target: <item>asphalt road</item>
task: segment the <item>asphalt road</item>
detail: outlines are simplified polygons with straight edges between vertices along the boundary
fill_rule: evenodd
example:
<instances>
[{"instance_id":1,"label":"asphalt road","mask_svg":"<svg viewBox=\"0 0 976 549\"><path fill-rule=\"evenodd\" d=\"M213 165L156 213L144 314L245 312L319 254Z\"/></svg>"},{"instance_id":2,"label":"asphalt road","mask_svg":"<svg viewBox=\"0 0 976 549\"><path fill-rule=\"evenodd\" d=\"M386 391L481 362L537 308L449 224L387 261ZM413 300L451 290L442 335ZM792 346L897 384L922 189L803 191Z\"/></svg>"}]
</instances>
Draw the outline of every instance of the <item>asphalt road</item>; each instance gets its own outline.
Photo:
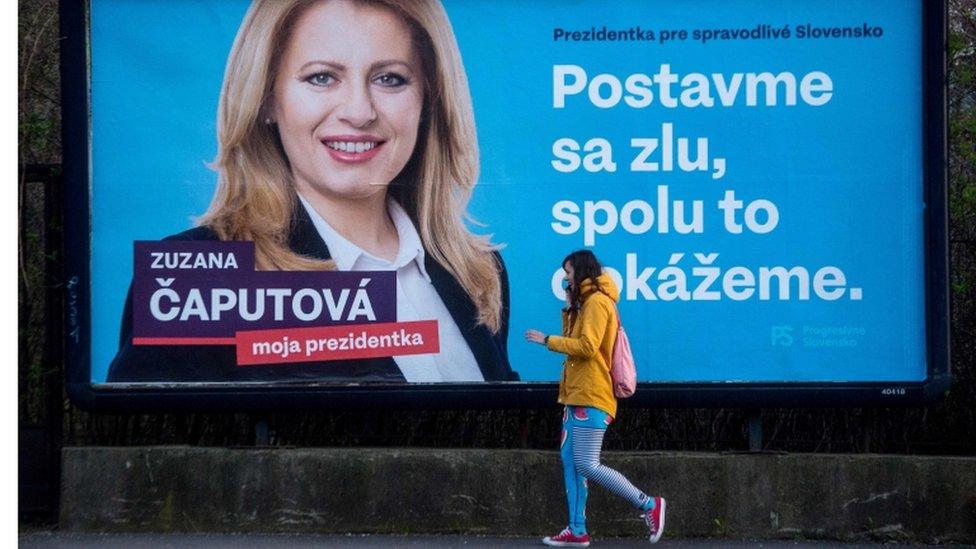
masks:
<instances>
[{"instance_id":1,"label":"asphalt road","mask_svg":"<svg viewBox=\"0 0 976 549\"><path fill-rule=\"evenodd\" d=\"M43 549L82 548L93 547L111 549L203 548L212 549L288 548L286 549L345 547L365 548L394 547L471 547L482 548L543 547L539 538L492 537L467 535L439 536L328 535L242 534L82 534L51 532L33 532L19 535L19 547ZM777 548L876 549L884 544L813 541L698 539L663 539L654 547L691 549L722 548ZM646 547L650 545L646 540L637 538L593 539L590 547ZM934 546L897 544L898 548ZM973 547L960 545L941 545L937 547Z\"/></svg>"}]
</instances>

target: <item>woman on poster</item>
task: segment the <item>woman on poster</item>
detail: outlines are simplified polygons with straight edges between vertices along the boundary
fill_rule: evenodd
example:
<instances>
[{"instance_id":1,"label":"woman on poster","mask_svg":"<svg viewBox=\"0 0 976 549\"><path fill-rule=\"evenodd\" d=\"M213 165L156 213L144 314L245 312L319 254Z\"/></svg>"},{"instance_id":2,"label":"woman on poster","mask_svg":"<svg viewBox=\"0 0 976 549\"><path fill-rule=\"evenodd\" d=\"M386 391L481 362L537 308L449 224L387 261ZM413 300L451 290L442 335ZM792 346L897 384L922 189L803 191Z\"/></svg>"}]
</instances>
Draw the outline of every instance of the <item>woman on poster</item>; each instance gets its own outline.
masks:
<instances>
[{"instance_id":1,"label":"woman on poster","mask_svg":"<svg viewBox=\"0 0 976 549\"><path fill-rule=\"evenodd\" d=\"M233 346L174 347L132 344L131 333L131 292L123 316L120 349L107 375L110 382L288 381L298 380L444 382L517 381L506 357L509 303L507 275L496 245L468 230L463 219L478 172L478 151L472 107L463 64L446 13L437 0L393 1L318 0L255 0L243 20L228 59L218 112L218 153L214 166L220 177L212 203L196 228L169 238L180 240L242 240L254 242L258 270L395 270L397 279L397 320L436 319L439 327L440 354L237 368Z\"/></svg>"}]
</instances>

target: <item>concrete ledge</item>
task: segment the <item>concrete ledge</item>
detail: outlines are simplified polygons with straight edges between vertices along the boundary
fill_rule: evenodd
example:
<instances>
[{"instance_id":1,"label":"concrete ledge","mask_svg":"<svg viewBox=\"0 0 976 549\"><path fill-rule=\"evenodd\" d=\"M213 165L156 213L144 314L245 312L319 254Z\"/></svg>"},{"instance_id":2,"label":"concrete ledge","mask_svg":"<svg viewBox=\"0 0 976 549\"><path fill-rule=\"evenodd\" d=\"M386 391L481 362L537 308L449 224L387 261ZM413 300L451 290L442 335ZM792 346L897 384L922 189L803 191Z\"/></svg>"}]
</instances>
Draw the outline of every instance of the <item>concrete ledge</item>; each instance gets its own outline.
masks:
<instances>
[{"instance_id":1,"label":"concrete ledge","mask_svg":"<svg viewBox=\"0 0 976 549\"><path fill-rule=\"evenodd\" d=\"M335 532L420 533L472 532L540 535L558 530L566 523L561 467L557 452L501 450L379 449L238 449L180 447L72 447L63 451L61 526L66 531L153 532ZM641 488L668 498L667 537L719 536L740 538L879 539L976 542L976 458L860 455L734 455L671 453L606 453L604 463L619 470ZM591 533L601 536L638 536L644 531L635 511L600 488L592 486L588 514Z\"/></svg>"}]
</instances>

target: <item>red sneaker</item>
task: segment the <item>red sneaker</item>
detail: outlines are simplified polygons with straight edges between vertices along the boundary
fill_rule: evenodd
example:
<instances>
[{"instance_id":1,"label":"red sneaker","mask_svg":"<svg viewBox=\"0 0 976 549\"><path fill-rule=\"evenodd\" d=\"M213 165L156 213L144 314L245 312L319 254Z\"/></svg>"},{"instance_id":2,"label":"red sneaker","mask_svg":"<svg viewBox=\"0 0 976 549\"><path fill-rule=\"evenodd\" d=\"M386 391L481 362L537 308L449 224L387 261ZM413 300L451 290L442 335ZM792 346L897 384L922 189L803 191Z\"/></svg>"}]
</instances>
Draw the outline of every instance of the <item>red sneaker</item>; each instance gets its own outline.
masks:
<instances>
[{"instance_id":1,"label":"red sneaker","mask_svg":"<svg viewBox=\"0 0 976 549\"><path fill-rule=\"evenodd\" d=\"M649 539L651 543L656 543L661 537L664 531L666 503L663 497L654 497L655 507L647 511L641 515L648 528L649 534Z\"/></svg>"},{"instance_id":2,"label":"red sneaker","mask_svg":"<svg viewBox=\"0 0 976 549\"><path fill-rule=\"evenodd\" d=\"M568 527L557 535L551 537L547 536L543 538L543 544L548 546L565 547L588 547L590 543L588 534L584 534L580 536L575 536Z\"/></svg>"}]
</instances>

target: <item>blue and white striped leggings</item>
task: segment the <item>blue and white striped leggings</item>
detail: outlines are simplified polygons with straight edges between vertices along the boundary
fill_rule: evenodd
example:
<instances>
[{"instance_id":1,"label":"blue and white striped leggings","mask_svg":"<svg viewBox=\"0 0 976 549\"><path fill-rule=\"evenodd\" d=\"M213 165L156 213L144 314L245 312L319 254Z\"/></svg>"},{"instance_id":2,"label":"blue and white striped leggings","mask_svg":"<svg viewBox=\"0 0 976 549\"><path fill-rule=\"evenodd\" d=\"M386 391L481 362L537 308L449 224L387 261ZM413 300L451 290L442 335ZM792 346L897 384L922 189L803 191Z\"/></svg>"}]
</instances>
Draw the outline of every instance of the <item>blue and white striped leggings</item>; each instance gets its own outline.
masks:
<instances>
[{"instance_id":1,"label":"blue and white striped leggings","mask_svg":"<svg viewBox=\"0 0 976 549\"><path fill-rule=\"evenodd\" d=\"M588 493L588 480L592 480L609 491L627 500L638 509L644 510L654 507L653 499L638 489L620 473L600 463L600 456L603 438L609 425L613 420L612 416L601 410L592 407L568 406L564 409L561 440L561 453L569 512L569 526L575 535L586 533L585 518L585 510Z\"/></svg>"}]
</instances>

